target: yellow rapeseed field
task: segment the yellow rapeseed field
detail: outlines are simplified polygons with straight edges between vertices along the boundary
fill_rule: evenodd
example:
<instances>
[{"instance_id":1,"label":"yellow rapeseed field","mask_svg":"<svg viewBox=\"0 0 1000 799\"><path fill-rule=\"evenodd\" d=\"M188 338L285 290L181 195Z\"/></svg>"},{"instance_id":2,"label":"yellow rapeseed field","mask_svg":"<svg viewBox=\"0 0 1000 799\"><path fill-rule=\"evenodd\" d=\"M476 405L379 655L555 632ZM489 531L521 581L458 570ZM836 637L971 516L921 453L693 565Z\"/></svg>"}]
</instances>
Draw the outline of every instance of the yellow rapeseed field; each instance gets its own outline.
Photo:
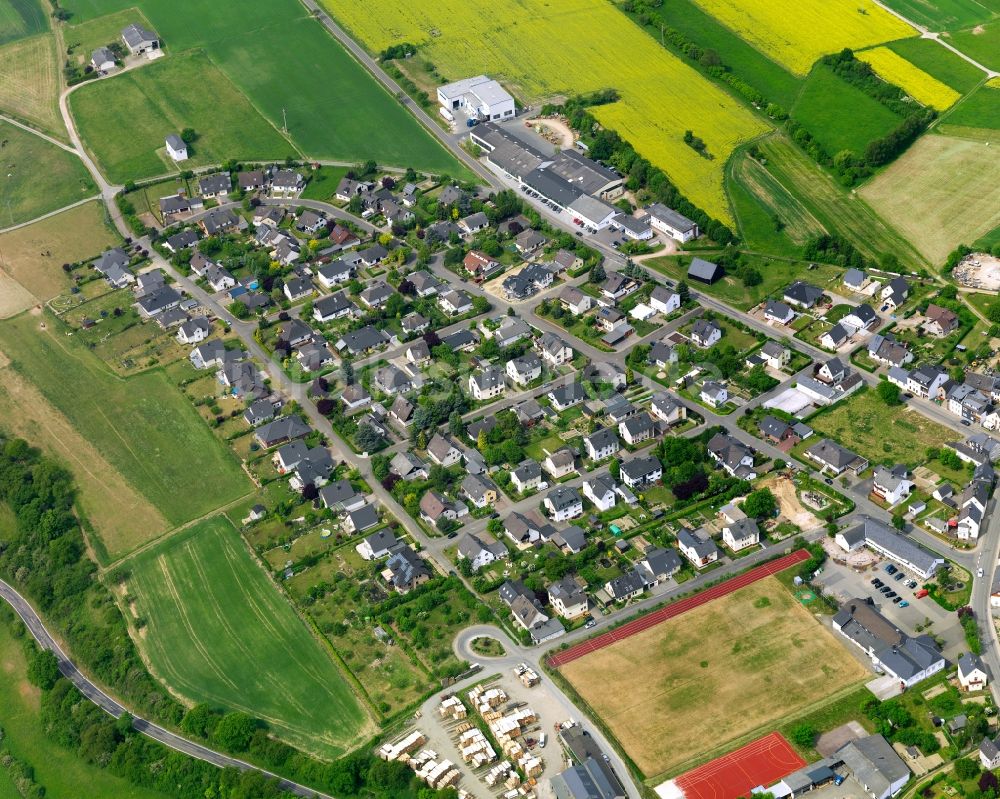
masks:
<instances>
[{"instance_id":1,"label":"yellow rapeseed field","mask_svg":"<svg viewBox=\"0 0 1000 799\"><path fill-rule=\"evenodd\" d=\"M495 0L491 3L471 3L466 0L381 0L376 14L366 0L323 0L331 12L373 52L399 42L413 42L449 81L484 73L499 80L526 102L612 87L621 94L621 102L594 110L601 122L621 132L645 157L662 168L693 202L710 214L731 224L733 220L723 188L724 166L735 145L767 130L768 126L737 101L665 49L606 0ZM704 139L712 159L701 156L682 142L685 129Z\"/></svg>"},{"instance_id":2,"label":"yellow rapeseed field","mask_svg":"<svg viewBox=\"0 0 1000 799\"><path fill-rule=\"evenodd\" d=\"M960 98L961 94L917 67L887 47L879 47L856 54L857 58L868 63L881 78L900 87L918 102L938 110L943 110L951 106Z\"/></svg>"},{"instance_id":3,"label":"yellow rapeseed field","mask_svg":"<svg viewBox=\"0 0 1000 799\"><path fill-rule=\"evenodd\" d=\"M855 49L915 35L915 30L870 0L694 0L705 10L725 24L760 51L795 73L805 76L820 56L840 51L845 47Z\"/></svg>"}]
</instances>

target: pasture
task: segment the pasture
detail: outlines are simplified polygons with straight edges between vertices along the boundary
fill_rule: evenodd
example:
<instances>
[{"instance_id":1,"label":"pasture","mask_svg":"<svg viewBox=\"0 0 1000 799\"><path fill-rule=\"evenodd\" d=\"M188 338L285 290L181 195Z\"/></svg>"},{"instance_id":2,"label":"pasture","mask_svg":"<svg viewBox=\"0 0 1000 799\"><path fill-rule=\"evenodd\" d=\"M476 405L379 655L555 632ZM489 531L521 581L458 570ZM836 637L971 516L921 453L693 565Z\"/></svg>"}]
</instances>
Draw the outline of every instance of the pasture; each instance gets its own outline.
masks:
<instances>
[{"instance_id":1,"label":"pasture","mask_svg":"<svg viewBox=\"0 0 1000 799\"><path fill-rule=\"evenodd\" d=\"M819 64L810 73L796 103L791 110L792 117L804 126L832 157L844 149L859 155L863 154L868 143L887 134L900 125L902 119L886 107L857 88L844 81L824 65Z\"/></svg>"},{"instance_id":2,"label":"pasture","mask_svg":"<svg viewBox=\"0 0 1000 799\"><path fill-rule=\"evenodd\" d=\"M305 750L329 758L338 757L373 731L370 720L332 659L251 556L239 533L223 516L209 519L136 556L128 564L128 593L134 599L133 612L146 622L137 638L156 675L188 702L244 711L265 720L276 735Z\"/></svg>"},{"instance_id":3,"label":"pasture","mask_svg":"<svg viewBox=\"0 0 1000 799\"><path fill-rule=\"evenodd\" d=\"M214 124L218 111L241 92L240 107L252 106L277 131L283 124L283 110L291 143L268 138L267 145L277 147L263 154L279 160L297 151L318 159L362 161L371 158L385 164L469 177L459 163L295 0L273 0L255 5L251 14L240 0L217 0L209 4L200 0L66 0L65 5L74 13L73 22L80 23L137 6L164 40L170 59L191 50L202 51L238 90L228 89L217 105L211 102L211 92L203 92L207 108L201 118ZM261 57L281 41L281 57ZM176 94L185 87L174 87L170 94ZM227 152L224 157L239 156L238 152Z\"/></svg>"},{"instance_id":4,"label":"pasture","mask_svg":"<svg viewBox=\"0 0 1000 799\"><path fill-rule=\"evenodd\" d=\"M1000 14L1000 4L995 0L885 0L885 4L908 19L933 31L952 30L971 26L990 19Z\"/></svg>"},{"instance_id":5,"label":"pasture","mask_svg":"<svg viewBox=\"0 0 1000 799\"><path fill-rule=\"evenodd\" d=\"M620 102L591 109L600 122L619 131L648 159L664 169L684 194L710 214L727 221L732 219L723 189L724 163L737 145L769 128L733 97L663 47L606 0L568 0L554 5L540 0L502 0L486 6L453 0L432 3L391 0L380 4L378 16L371 14L370 3L353 0L325 4L372 52L402 41L413 42L448 80L485 72L501 80L526 102L613 87L621 94ZM710 157L701 156L683 142L683 132L689 129L705 140Z\"/></svg>"},{"instance_id":6,"label":"pasture","mask_svg":"<svg viewBox=\"0 0 1000 799\"><path fill-rule=\"evenodd\" d=\"M96 194L97 188L79 158L37 136L8 123L0 121L0 140L3 144L0 154L0 180L4 189L0 194L0 229L26 222Z\"/></svg>"},{"instance_id":7,"label":"pasture","mask_svg":"<svg viewBox=\"0 0 1000 799\"><path fill-rule=\"evenodd\" d=\"M858 49L887 41L915 35L914 29L870 0L710 0L695 0L704 10L737 33L762 53L778 62L795 74L806 75L820 56L846 48Z\"/></svg>"},{"instance_id":8,"label":"pasture","mask_svg":"<svg viewBox=\"0 0 1000 799\"><path fill-rule=\"evenodd\" d=\"M224 161L229 158L275 158L294 153L294 148L275 128L262 117L248 100L203 53L192 53L181 56L170 56L136 70L105 80L85 84L71 95L70 106L81 136L110 181L121 182L177 171L178 166L165 155L164 137L168 134L191 126L198 135L183 168L190 168ZM125 129L129 130L129 136L119 135Z\"/></svg>"},{"instance_id":9,"label":"pasture","mask_svg":"<svg viewBox=\"0 0 1000 799\"><path fill-rule=\"evenodd\" d=\"M961 93L969 92L979 84L985 76L983 72L953 52L933 41L921 38L910 38L888 43L888 48L928 74Z\"/></svg>"},{"instance_id":10,"label":"pasture","mask_svg":"<svg viewBox=\"0 0 1000 799\"><path fill-rule=\"evenodd\" d=\"M0 624L0 727L4 732L4 748L33 767L36 783L45 786L47 799L75 799L83 795L91 799L169 799L165 794L135 786L128 780L114 776L105 769L86 763L73 748L67 748L56 742L42 723L40 693L29 681L22 641L12 637L6 624ZM0 798L10 796L19 799L22 795L16 792L5 794L3 780L8 773L0 770Z\"/></svg>"},{"instance_id":11,"label":"pasture","mask_svg":"<svg viewBox=\"0 0 1000 799\"><path fill-rule=\"evenodd\" d=\"M47 13L43 8L40 0L0 0L0 44L31 36L49 29Z\"/></svg>"},{"instance_id":12,"label":"pasture","mask_svg":"<svg viewBox=\"0 0 1000 799\"><path fill-rule=\"evenodd\" d=\"M1000 18L991 22L976 26L970 30L949 34L949 39L952 44L981 64L992 70L1000 70Z\"/></svg>"},{"instance_id":13,"label":"pasture","mask_svg":"<svg viewBox=\"0 0 1000 799\"><path fill-rule=\"evenodd\" d=\"M983 85L954 107L950 113L941 120L940 126L943 131L950 131L954 128L960 128L959 135L968 135L965 129L979 129L981 133L971 134L989 141L996 141L997 133L1000 129L1000 86Z\"/></svg>"},{"instance_id":14,"label":"pasture","mask_svg":"<svg viewBox=\"0 0 1000 799\"><path fill-rule=\"evenodd\" d=\"M651 19L650 31L654 38L659 38L659 23L677 30L701 47L716 50L725 65L772 101L778 103L787 109L793 104L802 84L802 79L757 50L697 5L695 0L673 0L654 8L647 5L645 11Z\"/></svg>"},{"instance_id":15,"label":"pasture","mask_svg":"<svg viewBox=\"0 0 1000 799\"><path fill-rule=\"evenodd\" d=\"M841 445L868 459L872 463L904 463L912 468L924 462L926 450L930 447L938 448L956 437L954 432L903 406L889 407L871 390L862 390L811 417L808 423L822 436L832 438Z\"/></svg>"},{"instance_id":16,"label":"pasture","mask_svg":"<svg viewBox=\"0 0 1000 799\"><path fill-rule=\"evenodd\" d=\"M876 261L882 253L894 252L905 265L917 267L926 265L923 258L911 244L877 215L868 204L855 194L848 192L783 134L775 134L762 141L759 146L767 159L766 171L814 217L826 230L844 235L860 252Z\"/></svg>"},{"instance_id":17,"label":"pasture","mask_svg":"<svg viewBox=\"0 0 1000 799\"><path fill-rule=\"evenodd\" d=\"M67 139L67 134L58 110L57 102L60 83L59 62L54 34L47 33L0 46L0 112L35 127L58 138Z\"/></svg>"},{"instance_id":18,"label":"pasture","mask_svg":"<svg viewBox=\"0 0 1000 799\"><path fill-rule=\"evenodd\" d=\"M995 147L979 141L938 135L927 135L918 140L908 151L861 189L860 194L875 210L904 234L932 264L940 264L958 244L975 240L1000 224L1000 166Z\"/></svg>"},{"instance_id":19,"label":"pasture","mask_svg":"<svg viewBox=\"0 0 1000 799\"><path fill-rule=\"evenodd\" d=\"M961 97L960 93L910 62L888 47L878 47L858 54L858 59L868 63L880 78L888 82L897 85L918 102L939 111L947 109Z\"/></svg>"},{"instance_id":20,"label":"pasture","mask_svg":"<svg viewBox=\"0 0 1000 799\"><path fill-rule=\"evenodd\" d=\"M689 765L705 750L705 741L721 746L772 728L780 720L810 707L818 696L827 696L868 676L866 671L837 639L811 616L776 578L769 577L560 667L560 671L609 728L641 771L649 778Z\"/></svg>"},{"instance_id":21,"label":"pasture","mask_svg":"<svg viewBox=\"0 0 1000 799\"><path fill-rule=\"evenodd\" d=\"M196 518L251 491L251 485L231 452L216 438L188 401L160 370L151 370L127 379L118 378L75 338L66 336L62 323L47 313L42 317L25 314L0 324L0 350L11 360L13 369L30 382L103 455L112 466L174 526ZM150 539L150 530L133 528L125 541L105 542L112 556L130 550Z\"/></svg>"},{"instance_id":22,"label":"pasture","mask_svg":"<svg viewBox=\"0 0 1000 799\"><path fill-rule=\"evenodd\" d=\"M97 256L103 251L119 243L119 238L106 221L103 206L96 200L48 218L0 235L0 269L18 282L40 302L45 302L68 290L73 283L61 267L63 263L72 263Z\"/></svg>"}]
</instances>

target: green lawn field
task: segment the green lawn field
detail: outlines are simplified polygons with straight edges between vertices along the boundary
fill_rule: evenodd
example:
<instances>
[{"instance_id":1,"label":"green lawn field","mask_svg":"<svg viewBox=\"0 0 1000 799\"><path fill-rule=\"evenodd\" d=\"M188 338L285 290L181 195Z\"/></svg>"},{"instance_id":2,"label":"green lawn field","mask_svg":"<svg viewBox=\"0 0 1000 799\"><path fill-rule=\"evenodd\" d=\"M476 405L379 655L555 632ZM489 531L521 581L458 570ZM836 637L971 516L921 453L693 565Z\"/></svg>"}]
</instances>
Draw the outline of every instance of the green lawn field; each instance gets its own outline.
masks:
<instances>
[{"instance_id":1,"label":"green lawn field","mask_svg":"<svg viewBox=\"0 0 1000 799\"><path fill-rule=\"evenodd\" d=\"M295 152L293 147L254 107L229 79L203 53L173 55L123 75L85 85L71 94L70 105L81 136L109 179L118 183L175 171L179 168L165 154L164 137L188 127L193 128L198 136L183 167L196 167L235 158L255 159L282 158Z\"/></svg>"},{"instance_id":2,"label":"green lawn field","mask_svg":"<svg viewBox=\"0 0 1000 799\"><path fill-rule=\"evenodd\" d=\"M910 20L934 31L951 30L971 26L1000 15L1000 2L996 0L886 0L885 4Z\"/></svg>"},{"instance_id":3,"label":"green lawn field","mask_svg":"<svg viewBox=\"0 0 1000 799\"><path fill-rule=\"evenodd\" d=\"M272 0L254 5L251 14L240 0L216 0L210 4L199 0L66 0L65 4L73 13L74 24L137 6L163 39L169 60L189 49L202 49L276 129L283 125L283 112L294 148L286 144L269 155L282 159L296 148L316 159L362 161L371 158L386 164L468 176L456 160L319 25L297 0ZM264 57L279 50L281 57ZM96 148L100 144L90 139L87 144ZM217 111L221 103L209 107Z\"/></svg>"},{"instance_id":4,"label":"green lawn field","mask_svg":"<svg viewBox=\"0 0 1000 799\"><path fill-rule=\"evenodd\" d=\"M659 23L679 31L701 47L715 50L725 65L772 101L788 109L793 105L804 81L753 47L690 0L672 0L655 8L646 7L653 24L647 29L655 38L659 38Z\"/></svg>"},{"instance_id":5,"label":"green lawn field","mask_svg":"<svg viewBox=\"0 0 1000 799\"><path fill-rule=\"evenodd\" d=\"M926 265L924 259L912 245L877 215L872 208L855 194L848 192L783 134L775 134L761 141L759 147L767 159L766 169L788 193L831 233L838 233L846 237L865 255L876 260L882 253L893 252L906 265L917 267Z\"/></svg>"},{"instance_id":6,"label":"green lawn field","mask_svg":"<svg viewBox=\"0 0 1000 799\"><path fill-rule=\"evenodd\" d=\"M47 8L43 9L41 0L0 0L0 44L30 36L48 30L49 26L47 15Z\"/></svg>"},{"instance_id":7,"label":"green lawn field","mask_svg":"<svg viewBox=\"0 0 1000 799\"><path fill-rule=\"evenodd\" d=\"M977 26L969 30L951 34L950 39L951 43L984 66L994 70L1000 70L1000 20L995 20L986 24Z\"/></svg>"},{"instance_id":8,"label":"green lawn field","mask_svg":"<svg viewBox=\"0 0 1000 799\"><path fill-rule=\"evenodd\" d=\"M215 437L192 406L160 370L152 370L124 380L114 375L93 354L64 333L64 328L54 317L25 314L0 323L0 351L11 360L13 368L38 388L45 398L68 418L78 432L93 445L112 465L174 525L194 519L249 492L253 488L231 452ZM132 540L122 541L110 551L125 552L147 540L147 531L136 529Z\"/></svg>"},{"instance_id":9,"label":"green lawn field","mask_svg":"<svg viewBox=\"0 0 1000 799\"><path fill-rule=\"evenodd\" d=\"M1000 87L983 85L954 107L952 111L942 118L941 125L944 129L958 128L979 129L985 132L980 136L995 141L997 137L996 131L1000 131Z\"/></svg>"},{"instance_id":10,"label":"green lawn field","mask_svg":"<svg viewBox=\"0 0 1000 799\"><path fill-rule=\"evenodd\" d=\"M13 125L0 121L0 180L4 189L0 194L0 229L32 220L40 216L97 194L97 189L80 159L48 142Z\"/></svg>"},{"instance_id":11,"label":"green lawn field","mask_svg":"<svg viewBox=\"0 0 1000 799\"><path fill-rule=\"evenodd\" d=\"M50 32L8 43L0 47L0 110L6 115L65 141L69 140L58 108L61 66L57 50L55 34Z\"/></svg>"},{"instance_id":12,"label":"green lawn field","mask_svg":"<svg viewBox=\"0 0 1000 799\"><path fill-rule=\"evenodd\" d=\"M139 640L157 676L180 695L193 702L207 702L213 706L241 710L266 720L274 732L293 744L326 757L337 757L372 732L368 717L336 665L250 555L240 535L223 516L204 521L129 561L129 591L135 598L135 610L146 623Z\"/></svg>"},{"instance_id":13,"label":"green lawn field","mask_svg":"<svg viewBox=\"0 0 1000 799\"><path fill-rule=\"evenodd\" d=\"M986 77L983 72L953 52L933 41L921 38L910 38L891 42L886 46L924 71L957 91L964 93L971 91Z\"/></svg>"},{"instance_id":14,"label":"green lawn field","mask_svg":"<svg viewBox=\"0 0 1000 799\"><path fill-rule=\"evenodd\" d=\"M21 643L11 637L6 624L0 624L0 727L5 732L4 745L14 755L30 764L34 769L36 782L46 788L46 799L80 799L83 795L90 799L167 799L165 794L140 788L78 758L74 751L59 746L46 735L40 720L40 699L38 690L27 681L26 664ZM0 771L0 799L19 798L21 794L7 790L10 783L5 771Z\"/></svg>"},{"instance_id":15,"label":"green lawn field","mask_svg":"<svg viewBox=\"0 0 1000 799\"><path fill-rule=\"evenodd\" d=\"M792 117L806 128L831 156L843 150L849 150L859 155L863 153L868 143L883 136L898 127L902 119L883 105L844 81L823 65L817 65L810 73L803 89L791 111Z\"/></svg>"}]
</instances>

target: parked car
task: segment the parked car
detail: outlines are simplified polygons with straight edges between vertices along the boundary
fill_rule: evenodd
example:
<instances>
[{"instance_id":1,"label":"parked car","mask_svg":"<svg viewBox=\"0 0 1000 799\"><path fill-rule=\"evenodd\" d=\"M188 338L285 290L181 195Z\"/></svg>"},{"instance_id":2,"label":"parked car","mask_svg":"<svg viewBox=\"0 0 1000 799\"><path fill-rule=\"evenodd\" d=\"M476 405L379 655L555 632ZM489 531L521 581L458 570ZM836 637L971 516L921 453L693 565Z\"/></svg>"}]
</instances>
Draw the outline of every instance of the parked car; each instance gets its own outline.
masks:
<instances>
[{"instance_id":1,"label":"parked car","mask_svg":"<svg viewBox=\"0 0 1000 799\"><path fill-rule=\"evenodd\" d=\"M896 581L904 580L905 576L906 575L902 572L897 572L897 574L892 578Z\"/></svg>"},{"instance_id":2,"label":"parked car","mask_svg":"<svg viewBox=\"0 0 1000 799\"><path fill-rule=\"evenodd\" d=\"M903 601L901 597L897 596L891 599L893 603L898 605L902 604Z\"/></svg>"},{"instance_id":3,"label":"parked car","mask_svg":"<svg viewBox=\"0 0 1000 799\"><path fill-rule=\"evenodd\" d=\"M963 426L967 426L967 427L971 426L971 425L970 421L966 419L964 419L960 420L960 422Z\"/></svg>"},{"instance_id":4,"label":"parked car","mask_svg":"<svg viewBox=\"0 0 1000 799\"><path fill-rule=\"evenodd\" d=\"M890 576L894 574L899 570L895 566L891 564L887 564L884 569Z\"/></svg>"},{"instance_id":5,"label":"parked car","mask_svg":"<svg viewBox=\"0 0 1000 799\"><path fill-rule=\"evenodd\" d=\"M908 588L913 589L917 588L918 582L915 580L910 579L906 584Z\"/></svg>"},{"instance_id":6,"label":"parked car","mask_svg":"<svg viewBox=\"0 0 1000 799\"><path fill-rule=\"evenodd\" d=\"M894 591L890 590L885 594L886 598L891 599L898 597L898 594Z\"/></svg>"},{"instance_id":7,"label":"parked car","mask_svg":"<svg viewBox=\"0 0 1000 799\"><path fill-rule=\"evenodd\" d=\"M899 603L899 607L907 607L910 605L909 604L907 600L903 600Z\"/></svg>"}]
</instances>

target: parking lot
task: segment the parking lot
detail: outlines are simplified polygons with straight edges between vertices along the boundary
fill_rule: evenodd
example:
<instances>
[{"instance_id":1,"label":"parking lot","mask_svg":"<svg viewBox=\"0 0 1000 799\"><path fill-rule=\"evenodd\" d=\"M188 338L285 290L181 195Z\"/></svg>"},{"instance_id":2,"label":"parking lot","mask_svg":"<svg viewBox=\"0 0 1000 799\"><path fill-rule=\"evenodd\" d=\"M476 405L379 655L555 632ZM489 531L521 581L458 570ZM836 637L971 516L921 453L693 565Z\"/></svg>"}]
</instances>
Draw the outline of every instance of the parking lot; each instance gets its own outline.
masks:
<instances>
[{"instance_id":1,"label":"parking lot","mask_svg":"<svg viewBox=\"0 0 1000 799\"><path fill-rule=\"evenodd\" d=\"M903 580L895 581L884 569L891 561L879 558L873 565L857 570L829 559L814 582L827 594L842 602L854 597L872 598L881 613L901 630L910 635L925 633L943 639L944 645L942 652L946 659L953 662L967 649L963 632L958 622L957 615L944 609L928 596L918 600L915 595L922 583L918 580L916 588L907 588L905 583L917 579L911 574L907 574ZM879 578L908 603L908 607L901 607L885 597L870 581ZM917 627L926 624L929 619L931 625L918 632Z\"/></svg>"}]
</instances>

